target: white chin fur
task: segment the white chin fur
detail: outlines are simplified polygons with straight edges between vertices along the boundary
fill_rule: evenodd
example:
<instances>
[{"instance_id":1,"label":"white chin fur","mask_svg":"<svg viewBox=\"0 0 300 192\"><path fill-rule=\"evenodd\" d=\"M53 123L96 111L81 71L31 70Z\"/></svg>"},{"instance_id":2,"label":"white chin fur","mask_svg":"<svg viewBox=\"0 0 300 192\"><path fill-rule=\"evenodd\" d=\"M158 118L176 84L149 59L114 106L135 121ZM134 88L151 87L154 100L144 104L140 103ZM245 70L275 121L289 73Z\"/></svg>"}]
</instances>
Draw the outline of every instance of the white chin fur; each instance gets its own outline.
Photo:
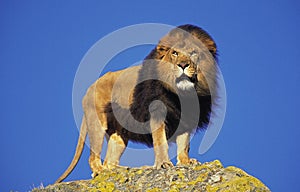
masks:
<instances>
[{"instance_id":1,"label":"white chin fur","mask_svg":"<svg viewBox=\"0 0 300 192\"><path fill-rule=\"evenodd\" d=\"M183 80L179 82L176 84L176 85L178 89L184 90L188 90L194 87L194 84L191 82L187 80Z\"/></svg>"}]
</instances>

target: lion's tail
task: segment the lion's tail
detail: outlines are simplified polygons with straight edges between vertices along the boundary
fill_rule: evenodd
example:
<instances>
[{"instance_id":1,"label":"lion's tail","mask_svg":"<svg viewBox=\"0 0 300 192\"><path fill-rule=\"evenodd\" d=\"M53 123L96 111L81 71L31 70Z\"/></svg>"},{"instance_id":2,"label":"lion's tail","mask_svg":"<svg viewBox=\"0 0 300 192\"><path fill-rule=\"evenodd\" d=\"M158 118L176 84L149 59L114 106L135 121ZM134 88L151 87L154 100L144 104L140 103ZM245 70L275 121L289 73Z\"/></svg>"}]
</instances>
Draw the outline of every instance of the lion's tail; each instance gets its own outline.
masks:
<instances>
[{"instance_id":1,"label":"lion's tail","mask_svg":"<svg viewBox=\"0 0 300 192\"><path fill-rule=\"evenodd\" d=\"M71 163L64 173L54 182L56 183L60 183L62 181L70 174L77 164L81 156L84 146L85 141L87 134L87 127L86 123L85 116L83 116L82 122L80 130L80 132L76 149L75 154L73 158Z\"/></svg>"}]
</instances>

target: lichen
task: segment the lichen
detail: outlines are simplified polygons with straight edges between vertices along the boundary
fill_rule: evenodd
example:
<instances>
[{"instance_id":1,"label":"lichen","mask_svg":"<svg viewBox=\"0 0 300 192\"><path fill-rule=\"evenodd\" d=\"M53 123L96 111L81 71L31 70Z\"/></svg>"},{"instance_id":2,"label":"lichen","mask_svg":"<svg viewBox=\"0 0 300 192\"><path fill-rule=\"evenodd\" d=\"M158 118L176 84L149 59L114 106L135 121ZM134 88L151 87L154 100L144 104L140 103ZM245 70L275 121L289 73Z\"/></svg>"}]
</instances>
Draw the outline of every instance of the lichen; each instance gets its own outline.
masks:
<instances>
[{"instance_id":1,"label":"lichen","mask_svg":"<svg viewBox=\"0 0 300 192\"><path fill-rule=\"evenodd\" d=\"M229 192L236 191L240 192L257 191L270 191L262 182L254 177L249 175L241 169L232 166L224 168L220 161L216 160L215 161L206 163L186 166L176 166L172 168L166 169L143 168L118 168L111 170L105 170L95 178L90 180L77 181L57 184L48 186L44 189L34 189L33 192L61 192L70 191L107 192L136 191L159 192L199 191L218 192Z\"/></svg>"},{"instance_id":2,"label":"lichen","mask_svg":"<svg viewBox=\"0 0 300 192\"><path fill-rule=\"evenodd\" d=\"M145 191L147 192L162 192L162 189L156 188L152 188L154 189L149 189Z\"/></svg>"}]
</instances>

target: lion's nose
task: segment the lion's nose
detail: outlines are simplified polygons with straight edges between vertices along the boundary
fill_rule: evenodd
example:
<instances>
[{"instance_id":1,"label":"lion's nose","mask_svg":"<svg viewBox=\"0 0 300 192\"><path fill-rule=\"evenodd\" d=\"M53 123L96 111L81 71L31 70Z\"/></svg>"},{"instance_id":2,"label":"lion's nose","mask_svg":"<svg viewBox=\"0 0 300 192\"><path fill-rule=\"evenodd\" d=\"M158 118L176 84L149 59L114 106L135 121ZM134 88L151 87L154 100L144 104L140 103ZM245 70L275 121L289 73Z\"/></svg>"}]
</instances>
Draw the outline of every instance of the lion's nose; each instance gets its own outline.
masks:
<instances>
[{"instance_id":1,"label":"lion's nose","mask_svg":"<svg viewBox=\"0 0 300 192\"><path fill-rule=\"evenodd\" d=\"M178 64L178 67L182 68L183 70L189 66L189 64L185 63L182 63Z\"/></svg>"}]
</instances>

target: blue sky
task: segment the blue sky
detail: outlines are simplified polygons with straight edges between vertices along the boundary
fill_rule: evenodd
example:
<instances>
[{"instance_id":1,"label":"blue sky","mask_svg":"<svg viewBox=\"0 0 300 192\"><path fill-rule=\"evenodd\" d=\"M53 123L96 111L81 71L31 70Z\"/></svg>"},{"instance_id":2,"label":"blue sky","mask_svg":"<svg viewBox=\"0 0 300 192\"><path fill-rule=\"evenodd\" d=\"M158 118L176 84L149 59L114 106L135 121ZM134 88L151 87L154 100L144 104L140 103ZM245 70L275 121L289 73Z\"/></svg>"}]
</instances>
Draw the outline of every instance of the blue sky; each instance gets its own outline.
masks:
<instances>
[{"instance_id":1,"label":"blue sky","mask_svg":"<svg viewBox=\"0 0 300 192\"><path fill-rule=\"evenodd\" d=\"M95 1L21 1L0 1L0 85L1 89L0 104L1 108L0 149L1 153L0 164L0 191L18 190L27 191L41 184L48 185L55 181L68 165L73 155L78 135L78 131L74 120L72 108L72 88L75 74L81 60L90 47L105 35L122 27L135 24L152 22L173 25L189 23L198 25L208 31L216 41L219 49L219 63L225 80L227 91L227 111L224 124L218 139L209 151L203 155L199 155L197 143L192 143L191 155L202 162L220 159L225 166L233 165L241 168L260 179L273 191L300 191L297 178L300 169L299 139L300 135L299 123L300 91L299 92L300 76L299 56L300 32L300 3L295 0L236 1L230 0L226 1L216 0L203 2L198 0L190 1L111 1L107 2ZM128 51L111 62L110 71L122 68L144 58L152 47L146 46L139 49ZM67 180L86 179L90 178L90 170L88 164L89 149L86 147L78 165ZM122 163L130 166L126 159L122 159ZM201 139L201 134L195 137Z\"/></svg>"}]
</instances>

